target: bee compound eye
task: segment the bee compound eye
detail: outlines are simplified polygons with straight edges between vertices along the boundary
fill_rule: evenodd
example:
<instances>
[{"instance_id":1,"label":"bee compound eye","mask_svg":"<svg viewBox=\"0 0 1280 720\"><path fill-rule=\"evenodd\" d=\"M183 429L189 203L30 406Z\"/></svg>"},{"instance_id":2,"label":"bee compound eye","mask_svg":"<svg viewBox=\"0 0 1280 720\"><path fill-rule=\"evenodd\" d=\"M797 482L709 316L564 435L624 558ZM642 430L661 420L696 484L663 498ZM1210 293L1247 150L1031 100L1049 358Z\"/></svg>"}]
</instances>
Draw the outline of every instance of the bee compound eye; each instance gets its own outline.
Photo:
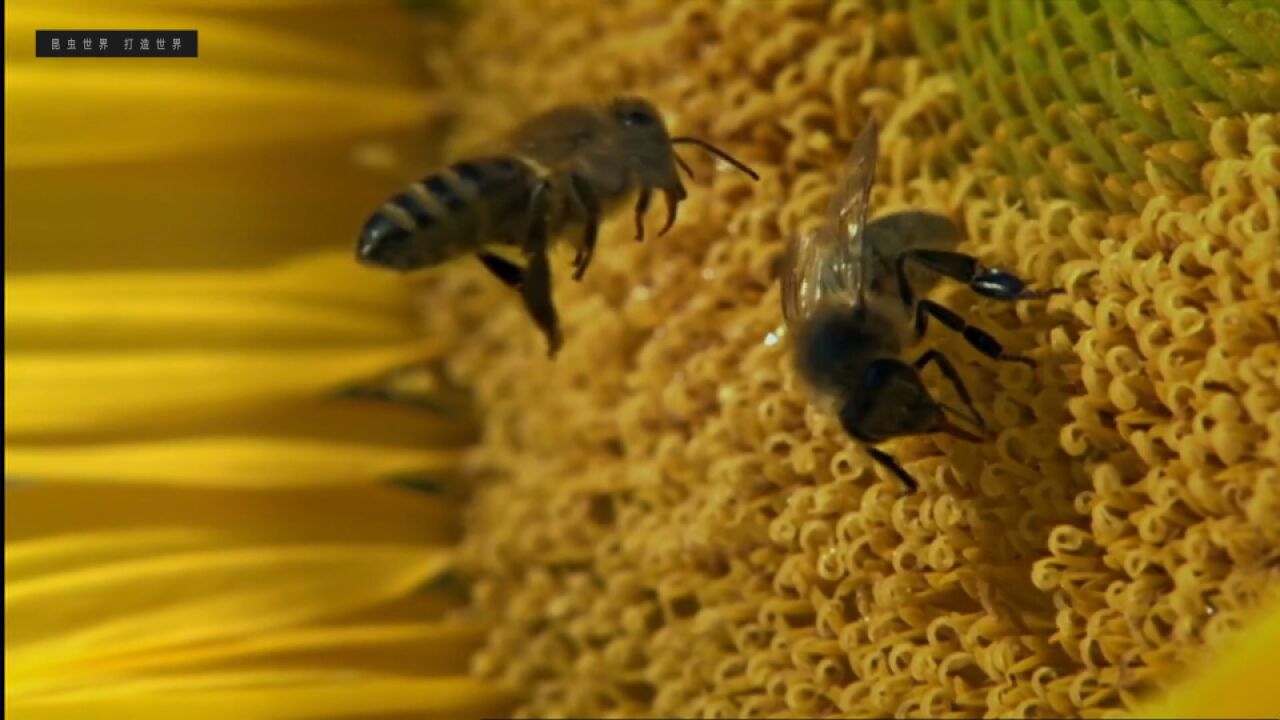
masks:
<instances>
[{"instance_id":1,"label":"bee compound eye","mask_svg":"<svg viewBox=\"0 0 1280 720\"><path fill-rule=\"evenodd\" d=\"M656 118L651 114L642 110L629 110L624 113L623 118L624 124L634 127L641 127L652 126L656 124Z\"/></svg>"},{"instance_id":2,"label":"bee compound eye","mask_svg":"<svg viewBox=\"0 0 1280 720\"><path fill-rule=\"evenodd\" d=\"M864 384L869 389L878 389L889 381L893 374L893 369L890 364L883 362L873 362L867 368L864 374Z\"/></svg>"},{"instance_id":3,"label":"bee compound eye","mask_svg":"<svg viewBox=\"0 0 1280 720\"><path fill-rule=\"evenodd\" d=\"M510 158L503 157L494 161L494 167L501 173L505 175L514 174L518 169L517 163Z\"/></svg>"},{"instance_id":4,"label":"bee compound eye","mask_svg":"<svg viewBox=\"0 0 1280 720\"><path fill-rule=\"evenodd\" d=\"M456 163L452 168L459 178L473 185L479 185L484 179L484 172L482 168L474 163L468 162Z\"/></svg>"}]
</instances>

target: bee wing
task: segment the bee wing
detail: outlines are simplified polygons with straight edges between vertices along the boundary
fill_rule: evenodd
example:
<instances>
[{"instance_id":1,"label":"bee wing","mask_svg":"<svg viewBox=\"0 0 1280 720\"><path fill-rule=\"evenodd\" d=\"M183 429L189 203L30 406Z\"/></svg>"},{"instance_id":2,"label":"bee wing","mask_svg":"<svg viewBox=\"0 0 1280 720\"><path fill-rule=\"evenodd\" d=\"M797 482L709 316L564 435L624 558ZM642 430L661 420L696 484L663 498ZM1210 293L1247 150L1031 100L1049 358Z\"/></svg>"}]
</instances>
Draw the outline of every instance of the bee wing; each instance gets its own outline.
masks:
<instances>
[{"instance_id":1,"label":"bee wing","mask_svg":"<svg viewBox=\"0 0 1280 720\"><path fill-rule=\"evenodd\" d=\"M870 263L864 261L863 234L866 224L870 193L874 180L878 143L878 132L874 121L870 121L855 140L841 173L839 183L829 205L824 224L814 233L795 239L787 249L782 268L782 301L784 318L789 325L803 320L828 299L839 298L852 304L858 301Z\"/></svg>"},{"instance_id":2,"label":"bee wing","mask_svg":"<svg viewBox=\"0 0 1280 720\"><path fill-rule=\"evenodd\" d=\"M781 274L781 292L783 316L788 326L798 322L809 315L821 299L820 279L823 261L823 250L830 245L821 241L818 236L826 232L825 226L816 233L795 238L789 245L784 256Z\"/></svg>"}]
</instances>

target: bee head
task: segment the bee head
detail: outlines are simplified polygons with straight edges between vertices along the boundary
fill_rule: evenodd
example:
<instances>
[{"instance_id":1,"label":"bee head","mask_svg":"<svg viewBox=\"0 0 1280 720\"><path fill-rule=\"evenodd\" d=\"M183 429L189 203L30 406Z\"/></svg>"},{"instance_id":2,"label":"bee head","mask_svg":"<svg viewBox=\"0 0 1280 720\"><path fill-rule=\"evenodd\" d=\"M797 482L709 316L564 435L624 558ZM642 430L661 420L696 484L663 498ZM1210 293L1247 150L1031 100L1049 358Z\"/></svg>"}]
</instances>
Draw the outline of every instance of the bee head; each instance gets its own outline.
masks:
<instances>
[{"instance_id":1,"label":"bee head","mask_svg":"<svg viewBox=\"0 0 1280 720\"><path fill-rule=\"evenodd\" d=\"M612 101L609 106L610 115L620 129L627 154L631 159L633 170L643 185L679 192L683 197L683 187L678 176L676 161L671 141L661 114L652 103L642 98L622 97Z\"/></svg>"},{"instance_id":2,"label":"bee head","mask_svg":"<svg viewBox=\"0 0 1280 720\"><path fill-rule=\"evenodd\" d=\"M668 208L667 222L658 235L664 235L674 224L677 205L688 196L679 176L678 168L693 178L692 169L675 153L675 145L683 143L693 144L729 163L756 180L759 176L745 165L705 141L690 137L671 137L657 108L646 100L632 96L614 99L608 106L611 117L617 124L633 178L646 192L650 189L659 189L665 194Z\"/></svg>"},{"instance_id":3,"label":"bee head","mask_svg":"<svg viewBox=\"0 0 1280 720\"><path fill-rule=\"evenodd\" d=\"M854 437L865 442L876 443L896 437L943 431L949 426L941 408L928 392L915 369L901 361L885 358L870 363L849 399L840 410L840 420L846 431Z\"/></svg>"},{"instance_id":4,"label":"bee head","mask_svg":"<svg viewBox=\"0 0 1280 720\"><path fill-rule=\"evenodd\" d=\"M652 103L642 98L632 97L622 97L613 100L610 106L610 110L616 121L626 129L642 133L655 130L665 136L665 126L659 111Z\"/></svg>"}]
</instances>

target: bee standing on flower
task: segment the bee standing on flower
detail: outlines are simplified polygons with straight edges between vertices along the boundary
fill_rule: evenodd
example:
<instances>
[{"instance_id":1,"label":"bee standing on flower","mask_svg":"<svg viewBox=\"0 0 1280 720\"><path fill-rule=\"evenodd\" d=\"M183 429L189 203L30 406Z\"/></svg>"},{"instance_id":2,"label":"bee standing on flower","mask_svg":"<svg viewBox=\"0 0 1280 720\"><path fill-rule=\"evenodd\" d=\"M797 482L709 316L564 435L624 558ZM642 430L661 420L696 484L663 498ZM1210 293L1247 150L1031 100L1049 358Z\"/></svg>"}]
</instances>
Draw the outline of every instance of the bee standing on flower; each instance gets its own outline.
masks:
<instances>
[{"instance_id":1,"label":"bee standing on flower","mask_svg":"<svg viewBox=\"0 0 1280 720\"><path fill-rule=\"evenodd\" d=\"M603 105L569 105L547 111L516 128L498 154L461 161L431 175L392 198L370 217L358 236L357 257L364 264L406 271L436 266L464 255L474 255L503 283L518 290L531 317L546 336L551 357L562 344L556 311L552 301L548 248L553 239L576 227L583 230L575 242L574 278L580 281L592 259L601 219L638 190L635 212L638 240L644 239L643 219L654 190L662 191L667 203L667 222L658 235L665 234L675 222L678 204L687 196L676 167L693 176L687 165L674 152L675 144L697 144L757 180L754 171L701 139L669 136L660 112L647 100L621 97ZM521 251L524 267L491 251L491 246L509 246Z\"/></svg>"},{"instance_id":2,"label":"bee standing on flower","mask_svg":"<svg viewBox=\"0 0 1280 720\"><path fill-rule=\"evenodd\" d=\"M982 438L952 423L948 416L963 416L961 412L934 399L924 386L919 373L930 363L937 365L968 409L967 420L982 430L986 427L956 369L944 354L930 348L910 363L902 358L905 350L923 337L930 317L962 335L973 347L992 359L1035 365L1029 358L1007 354L996 339L936 302L919 297L942 275L962 281L982 296L1009 301L1044 297L1058 290L1030 291L1019 277L1002 270L983 267L975 258L952 250L961 239L961 229L946 216L924 211L904 211L866 222L878 151L878 129L872 120L856 138L824 223L815 233L795 239L787 249L782 270L782 306L797 370L825 402L830 403L847 433L867 446L867 452L912 491L917 484L890 454L871 446L898 437L940 432L978 443Z\"/></svg>"}]
</instances>

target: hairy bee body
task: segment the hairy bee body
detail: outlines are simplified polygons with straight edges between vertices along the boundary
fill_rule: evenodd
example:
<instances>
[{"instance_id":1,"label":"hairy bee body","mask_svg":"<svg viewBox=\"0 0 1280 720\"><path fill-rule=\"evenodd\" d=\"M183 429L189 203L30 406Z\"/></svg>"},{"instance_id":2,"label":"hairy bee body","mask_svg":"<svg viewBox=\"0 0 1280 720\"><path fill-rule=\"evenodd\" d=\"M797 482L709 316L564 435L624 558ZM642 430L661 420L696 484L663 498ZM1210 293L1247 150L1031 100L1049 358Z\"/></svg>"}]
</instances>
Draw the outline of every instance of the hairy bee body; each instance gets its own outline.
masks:
<instances>
[{"instance_id":1,"label":"hairy bee body","mask_svg":"<svg viewBox=\"0 0 1280 720\"><path fill-rule=\"evenodd\" d=\"M491 243L517 245L533 186L538 182L538 175L526 163L509 156L494 156L462 161L411 184L402 192L392 197L368 219L360 234L359 255L366 262L405 271L436 266L475 252Z\"/></svg>"},{"instance_id":2,"label":"hairy bee body","mask_svg":"<svg viewBox=\"0 0 1280 720\"><path fill-rule=\"evenodd\" d=\"M667 222L660 235L674 224L677 205L687 196L676 168L686 167L674 152L674 143L695 143L716 154L755 178L753 171L696 138L671 138L657 109L644 99L620 98L601 105L582 104L556 108L536 116L511 132L497 154L454 164L427 177L389 200L367 220L358 237L357 259L366 264L405 272L435 266L469 254L477 256L489 271L506 284L519 290L530 314L547 337L553 356L560 343L557 315L551 301L547 250L553 241L570 238L576 248L574 279L581 279L592 259L600 221L630 197L639 194L634 210L638 240L643 238L643 217L654 189L663 192L667 201ZM487 251L490 246L515 246L525 258L525 267Z\"/></svg>"},{"instance_id":3,"label":"hairy bee body","mask_svg":"<svg viewBox=\"0 0 1280 720\"><path fill-rule=\"evenodd\" d=\"M950 422L948 414L963 416L981 430L986 427L956 369L944 353L931 349L907 361L905 351L923 338L930 318L961 334L971 346L994 360L1031 363L1030 359L1006 353L996 338L964 321L958 314L922 296L944 276L964 282L979 295L1006 301L1044 297L1056 291L1029 291L1021 279L1003 270L984 267L976 258L954 251L961 238L961 228L945 215L912 209L867 222L869 200L875 172L878 132L873 121L856 138L824 222L816 232L796 238L788 247L782 270L782 311L792 335L793 359L797 372L837 416L848 435L865 444L869 455L912 490L917 484L892 456L872 446L894 438L943 432L973 442L982 438ZM920 373L935 364L967 408L965 414L935 399L924 384Z\"/></svg>"},{"instance_id":4,"label":"hairy bee body","mask_svg":"<svg viewBox=\"0 0 1280 720\"><path fill-rule=\"evenodd\" d=\"M939 280L939 275L909 265L901 275L896 269L897 261L904 253L921 250L951 250L959 241L958 229L946 216L920 211L905 211L885 216L866 224L861 239L863 246L860 262L870 266L863 274L866 288L852 313L844 302L825 303L806 323L798 323L796 363L802 375L809 377L818 388L852 395L851 384L862 375L866 365L878 358L897 357L921 339L923 332L917 324L915 303L904 300L904 294L914 296L928 292Z\"/></svg>"}]
</instances>

